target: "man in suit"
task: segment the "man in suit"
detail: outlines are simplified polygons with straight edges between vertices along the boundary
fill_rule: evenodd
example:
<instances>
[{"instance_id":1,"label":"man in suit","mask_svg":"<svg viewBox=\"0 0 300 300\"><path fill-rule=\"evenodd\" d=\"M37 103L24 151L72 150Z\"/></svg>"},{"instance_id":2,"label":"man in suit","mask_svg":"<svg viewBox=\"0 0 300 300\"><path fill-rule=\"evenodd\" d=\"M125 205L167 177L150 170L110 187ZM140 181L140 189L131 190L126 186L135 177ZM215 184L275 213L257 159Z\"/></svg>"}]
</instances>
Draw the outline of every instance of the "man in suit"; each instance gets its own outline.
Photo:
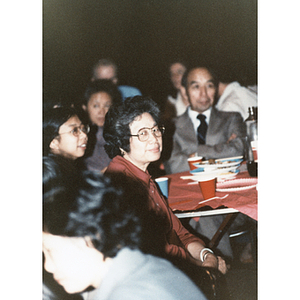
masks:
<instances>
[{"instance_id":1,"label":"man in suit","mask_svg":"<svg viewBox=\"0 0 300 300\"><path fill-rule=\"evenodd\" d=\"M173 139L173 149L170 159L165 163L165 169L167 173L176 173L190 170L187 159L196 155L202 156L206 159L215 158L223 158L243 155L243 143L241 138L246 135L246 128L240 113L234 112L222 112L217 110L213 105L216 101L218 86L218 81L211 70L205 67L194 67L187 70L183 76L182 80L182 84L185 88L190 104L184 114L175 119L175 131ZM211 239L223 220L225 216L214 216L201 218L196 222L193 218L189 224L204 237ZM225 233L217 248L226 258L233 258L232 250L230 245L228 233ZM243 214L239 214L231 228L233 229L244 222Z\"/></svg>"},{"instance_id":2,"label":"man in suit","mask_svg":"<svg viewBox=\"0 0 300 300\"><path fill-rule=\"evenodd\" d=\"M184 114L175 119L175 131L173 139L173 147L170 159L165 164L166 173L176 173L190 170L187 159L196 155L205 157L205 159L230 157L243 155L243 143L241 138L246 134L245 127L243 120L240 114L235 112L222 112L217 110L213 105L216 101L218 83L212 71L205 67L193 67L185 72L182 82L186 90L190 105L187 109Z\"/></svg>"}]
</instances>

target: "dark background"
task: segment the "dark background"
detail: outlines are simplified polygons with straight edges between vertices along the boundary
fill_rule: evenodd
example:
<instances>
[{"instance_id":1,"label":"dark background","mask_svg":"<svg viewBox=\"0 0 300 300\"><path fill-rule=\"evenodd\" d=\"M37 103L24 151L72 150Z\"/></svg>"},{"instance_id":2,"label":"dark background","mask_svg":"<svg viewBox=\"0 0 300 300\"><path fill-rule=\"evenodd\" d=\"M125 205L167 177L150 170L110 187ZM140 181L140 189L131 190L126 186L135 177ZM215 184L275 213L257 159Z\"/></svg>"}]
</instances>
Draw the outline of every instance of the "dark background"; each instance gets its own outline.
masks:
<instances>
[{"instance_id":1,"label":"dark background","mask_svg":"<svg viewBox=\"0 0 300 300\"><path fill-rule=\"evenodd\" d=\"M81 98L87 82L91 77L91 69L94 63L101 58L111 58L116 62L119 68L119 83L138 87L143 94L152 96L157 102L161 101L169 91L168 67L169 63L178 58L184 59L189 63L197 62L234 70L236 79L243 85L257 84L257 0L251 0L70 0L43 0L43 87L44 101L60 99L71 101L76 101Z\"/></svg>"}]
</instances>

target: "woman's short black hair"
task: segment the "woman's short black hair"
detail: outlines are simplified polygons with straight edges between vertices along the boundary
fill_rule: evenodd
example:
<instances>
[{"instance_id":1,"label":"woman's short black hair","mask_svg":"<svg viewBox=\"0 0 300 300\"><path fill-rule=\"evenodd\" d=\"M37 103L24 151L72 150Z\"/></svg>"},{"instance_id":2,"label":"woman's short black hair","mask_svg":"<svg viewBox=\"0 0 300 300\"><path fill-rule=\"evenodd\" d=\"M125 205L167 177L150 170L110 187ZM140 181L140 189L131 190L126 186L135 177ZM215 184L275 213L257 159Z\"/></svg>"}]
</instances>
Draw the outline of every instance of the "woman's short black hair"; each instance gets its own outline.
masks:
<instances>
[{"instance_id":1,"label":"woman's short black hair","mask_svg":"<svg viewBox=\"0 0 300 300\"><path fill-rule=\"evenodd\" d=\"M122 96L116 85L111 80L107 79L98 79L91 82L90 82L85 91L84 95L85 103L83 104L87 105L89 101L91 96L96 93L103 92L107 93L111 98L113 106L114 105L118 105L122 103Z\"/></svg>"},{"instance_id":2,"label":"woman's short black hair","mask_svg":"<svg viewBox=\"0 0 300 300\"><path fill-rule=\"evenodd\" d=\"M67 122L71 117L76 116L80 119L80 115L74 108L70 107L59 107L55 108L51 108L44 111L43 116L43 156L49 155L50 151L50 144L53 139L58 136L60 126Z\"/></svg>"},{"instance_id":3,"label":"woman's short black hair","mask_svg":"<svg viewBox=\"0 0 300 300\"><path fill-rule=\"evenodd\" d=\"M158 126L159 124L160 111L158 106L151 98L142 96L136 96L131 98L127 98L121 105L110 108L105 117L105 120L103 132L103 136L106 142L105 149L108 155L111 159L118 155L122 155L120 148L127 152L130 152L130 137L131 133L129 125L138 117L145 113L149 113L155 121Z\"/></svg>"},{"instance_id":4,"label":"woman's short black hair","mask_svg":"<svg viewBox=\"0 0 300 300\"><path fill-rule=\"evenodd\" d=\"M139 249L144 252L156 255L163 255L165 242L164 239L164 222L160 216L153 211L149 210L149 201L147 189L143 184L122 174L115 175L111 179L95 171L85 171L80 179L76 181L72 180L72 184L67 184L65 180L63 185L56 186L52 179L50 187L46 188L44 183L44 189L43 206L43 231L56 235L74 237L90 237L95 248L108 257L114 257L122 247L128 247L132 249ZM61 178L58 176L55 178L59 181Z\"/></svg>"}]
</instances>

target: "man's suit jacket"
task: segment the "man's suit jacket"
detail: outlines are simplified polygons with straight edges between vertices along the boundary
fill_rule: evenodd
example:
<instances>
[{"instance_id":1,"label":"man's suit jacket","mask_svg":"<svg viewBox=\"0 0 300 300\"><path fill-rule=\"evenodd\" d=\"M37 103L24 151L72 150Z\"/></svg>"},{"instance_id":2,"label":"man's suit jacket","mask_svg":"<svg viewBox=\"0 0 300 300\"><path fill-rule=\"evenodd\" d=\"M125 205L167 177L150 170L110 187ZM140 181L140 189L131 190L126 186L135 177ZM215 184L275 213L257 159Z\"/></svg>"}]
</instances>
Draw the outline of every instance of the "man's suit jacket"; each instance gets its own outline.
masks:
<instances>
[{"instance_id":1,"label":"man's suit jacket","mask_svg":"<svg viewBox=\"0 0 300 300\"><path fill-rule=\"evenodd\" d=\"M175 132L173 138L173 147L170 159L164 163L167 174L182 172L190 170L187 160L190 155L197 152L198 155L206 158L204 159L217 158L222 158L244 155L244 146L241 138L246 135L246 127L240 114L235 112L225 112L219 111L213 107L211 113L210 119L206 136L206 145L198 145L197 137L194 128L193 124L188 114L188 108L183 115L175 118ZM228 141L233 133L237 137L230 141Z\"/></svg>"}]
</instances>

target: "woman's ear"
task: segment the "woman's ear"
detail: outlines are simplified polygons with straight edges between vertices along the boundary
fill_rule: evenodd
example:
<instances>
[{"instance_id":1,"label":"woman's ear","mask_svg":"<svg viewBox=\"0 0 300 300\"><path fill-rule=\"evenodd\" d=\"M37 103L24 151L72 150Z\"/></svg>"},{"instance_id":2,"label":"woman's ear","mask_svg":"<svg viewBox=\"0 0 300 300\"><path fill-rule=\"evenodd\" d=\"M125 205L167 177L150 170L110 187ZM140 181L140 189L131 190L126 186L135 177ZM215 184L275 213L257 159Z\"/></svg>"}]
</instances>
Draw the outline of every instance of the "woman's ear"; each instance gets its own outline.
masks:
<instances>
[{"instance_id":1,"label":"woman's ear","mask_svg":"<svg viewBox=\"0 0 300 300\"><path fill-rule=\"evenodd\" d=\"M58 150L59 148L59 142L55 137L51 142L49 146L51 150Z\"/></svg>"},{"instance_id":2,"label":"woman's ear","mask_svg":"<svg viewBox=\"0 0 300 300\"><path fill-rule=\"evenodd\" d=\"M87 106L83 104L82 105L82 109L85 111L87 111Z\"/></svg>"}]
</instances>

